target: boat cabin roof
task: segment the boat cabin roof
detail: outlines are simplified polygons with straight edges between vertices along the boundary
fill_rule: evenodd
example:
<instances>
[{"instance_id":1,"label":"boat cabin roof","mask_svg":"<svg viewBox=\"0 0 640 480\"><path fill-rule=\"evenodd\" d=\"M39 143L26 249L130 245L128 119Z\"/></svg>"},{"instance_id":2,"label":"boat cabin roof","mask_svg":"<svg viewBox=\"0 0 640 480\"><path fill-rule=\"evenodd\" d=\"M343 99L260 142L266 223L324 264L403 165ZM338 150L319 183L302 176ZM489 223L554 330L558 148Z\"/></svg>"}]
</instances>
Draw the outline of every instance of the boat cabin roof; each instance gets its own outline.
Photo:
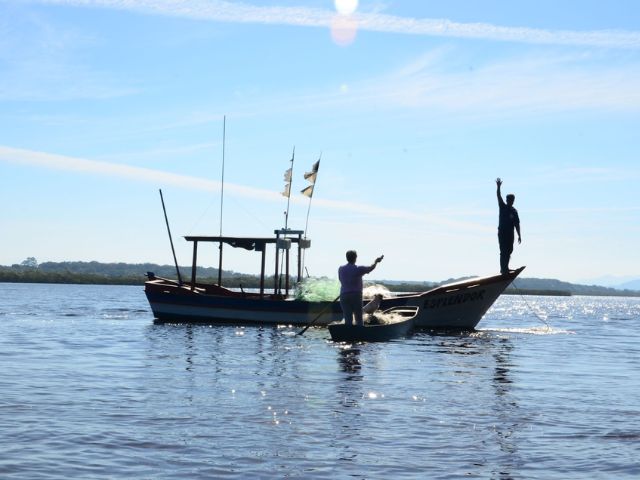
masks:
<instances>
[{"instance_id":1,"label":"boat cabin roof","mask_svg":"<svg viewBox=\"0 0 640 480\"><path fill-rule=\"evenodd\" d=\"M224 243L236 248L243 248L247 250L264 251L267 244L274 244L278 242L280 235L296 235L292 237L286 237L293 243L299 243L303 240L301 237L304 232L300 230L281 229L274 231L275 237L242 237L220 236L185 236L185 240L192 242L209 242Z\"/></svg>"},{"instance_id":2,"label":"boat cabin roof","mask_svg":"<svg viewBox=\"0 0 640 480\"><path fill-rule=\"evenodd\" d=\"M276 252L275 259L275 273L274 278L278 279L274 287L274 294L280 294L281 284L279 273L279 262L281 249L286 260L285 273L285 297L289 293L289 257L291 244L297 244L297 282L301 281L302 275L301 251L310 247L310 240L302 237L305 232L301 230L293 230L285 228L274 231L274 237L248 237L214 236L185 236L186 241L193 242L193 256L191 282L191 288L195 290L196 282L197 258L198 242L205 242L219 243L218 286L222 288L222 244L227 244L234 248L243 248L247 250L253 250L261 253L260 290L260 296L264 296L266 244L274 244Z\"/></svg>"}]
</instances>

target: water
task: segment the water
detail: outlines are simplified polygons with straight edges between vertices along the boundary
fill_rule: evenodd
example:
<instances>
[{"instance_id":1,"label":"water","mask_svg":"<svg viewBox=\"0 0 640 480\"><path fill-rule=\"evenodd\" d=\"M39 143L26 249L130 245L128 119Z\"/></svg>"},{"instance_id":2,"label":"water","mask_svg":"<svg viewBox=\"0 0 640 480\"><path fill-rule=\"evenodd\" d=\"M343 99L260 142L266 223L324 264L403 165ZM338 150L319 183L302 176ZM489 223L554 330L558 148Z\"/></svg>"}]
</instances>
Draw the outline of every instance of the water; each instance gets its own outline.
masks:
<instances>
[{"instance_id":1,"label":"water","mask_svg":"<svg viewBox=\"0 0 640 480\"><path fill-rule=\"evenodd\" d=\"M347 347L332 344L325 329L311 329L299 337L293 329L221 326L154 325L141 287L0 284L0 478L164 479L203 478L495 478L583 479L636 478L640 477L640 333L640 299L577 297L501 297L479 325L481 329L473 334L436 336L420 333L407 340Z\"/></svg>"}]
</instances>

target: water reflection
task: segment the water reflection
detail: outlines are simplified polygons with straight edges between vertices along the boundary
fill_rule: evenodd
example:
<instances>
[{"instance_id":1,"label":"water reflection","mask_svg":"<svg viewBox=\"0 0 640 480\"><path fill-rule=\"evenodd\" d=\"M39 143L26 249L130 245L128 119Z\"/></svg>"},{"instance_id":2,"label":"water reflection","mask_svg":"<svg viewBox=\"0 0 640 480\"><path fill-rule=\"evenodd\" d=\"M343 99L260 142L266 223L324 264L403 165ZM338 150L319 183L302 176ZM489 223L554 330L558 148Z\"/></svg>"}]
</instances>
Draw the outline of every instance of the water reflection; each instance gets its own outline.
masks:
<instances>
[{"instance_id":1,"label":"water reflection","mask_svg":"<svg viewBox=\"0 0 640 480\"><path fill-rule=\"evenodd\" d=\"M463 396L471 396L478 405L485 405L487 409L486 421L478 424L483 432L488 432L490 436L481 435L483 441L493 437L496 453L490 463L484 460L474 464L478 467L491 469L492 478L507 480L513 478L513 472L519 472L523 464L519 448L518 438L526 423L522 416L513 388L516 383L513 371L514 367L512 356L515 349L514 339L501 332L477 331L451 334L433 333L419 333L412 338L412 342L417 341L431 353L432 367L435 376L445 372L450 378L455 379L455 388L459 390L455 398L460 398L459 404L448 406L453 412L460 405L469 406L470 400ZM444 389L436 391L438 395L452 395Z\"/></svg>"},{"instance_id":2,"label":"water reflection","mask_svg":"<svg viewBox=\"0 0 640 480\"><path fill-rule=\"evenodd\" d=\"M336 382L336 396L339 403L334 410L334 429L337 433L335 441L338 461L343 461L354 463L358 460L358 453L361 442L361 433L367 431L365 419L361 410L363 397L363 376L361 358L361 349L358 347L350 346L337 346L337 360L339 368L339 376Z\"/></svg>"},{"instance_id":3,"label":"water reflection","mask_svg":"<svg viewBox=\"0 0 640 480\"><path fill-rule=\"evenodd\" d=\"M523 463L519 455L517 437L518 430L523 428L519 412L519 406L511 390L513 383L511 371L512 364L510 357L514 347L510 339L505 337L500 337L491 342L495 364L492 384L495 394L495 404L494 408L497 420L494 429L498 445L501 452L499 472L496 472L501 480L509 480L513 477L511 472L519 470Z\"/></svg>"},{"instance_id":4,"label":"water reflection","mask_svg":"<svg viewBox=\"0 0 640 480\"><path fill-rule=\"evenodd\" d=\"M360 349L356 347L352 347L341 347L339 350L338 358L338 363L341 369L344 373L348 374L345 378L345 380L362 380L360 356Z\"/></svg>"}]
</instances>

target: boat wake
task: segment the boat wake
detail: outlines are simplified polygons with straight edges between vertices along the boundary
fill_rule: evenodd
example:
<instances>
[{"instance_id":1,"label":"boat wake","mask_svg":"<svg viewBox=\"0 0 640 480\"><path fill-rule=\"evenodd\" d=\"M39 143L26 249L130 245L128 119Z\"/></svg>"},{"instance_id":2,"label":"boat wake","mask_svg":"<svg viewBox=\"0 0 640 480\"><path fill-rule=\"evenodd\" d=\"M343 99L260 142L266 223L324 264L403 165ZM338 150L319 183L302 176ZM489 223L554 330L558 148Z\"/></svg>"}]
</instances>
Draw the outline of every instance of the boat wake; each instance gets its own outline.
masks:
<instances>
[{"instance_id":1,"label":"boat wake","mask_svg":"<svg viewBox=\"0 0 640 480\"><path fill-rule=\"evenodd\" d=\"M477 332L486 333L504 333L517 334L540 335L571 335L576 333L573 331L563 329L559 329L548 326L534 326L536 327L520 328L483 328L477 329Z\"/></svg>"}]
</instances>

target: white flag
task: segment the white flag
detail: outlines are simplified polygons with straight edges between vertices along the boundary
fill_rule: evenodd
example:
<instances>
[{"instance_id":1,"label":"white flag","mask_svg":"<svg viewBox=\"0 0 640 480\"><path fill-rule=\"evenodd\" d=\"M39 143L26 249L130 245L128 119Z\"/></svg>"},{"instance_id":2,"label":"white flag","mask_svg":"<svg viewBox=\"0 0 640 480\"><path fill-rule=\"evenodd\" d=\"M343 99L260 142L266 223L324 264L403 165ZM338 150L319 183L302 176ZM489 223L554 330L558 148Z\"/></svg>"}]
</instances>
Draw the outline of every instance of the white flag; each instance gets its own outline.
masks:
<instances>
[{"instance_id":1,"label":"white flag","mask_svg":"<svg viewBox=\"0 0 640 480\"><path fill-rule=\"evenodd\" d=\"M284 181L287 182L291 182L292 176L292 168L290 168L286 170L284 174Z\"/></svg>"},{"instance_id":2,"label":"white flag","mask_svg":"<svg viewBox=\"0 0 640 480\"><path fill-rule=\"evenodd\" d=\"M281 193L283 196L288 197L290 196L291 183L287 183L284 188L284 189Z\"/></svg>"}]
</instances>

